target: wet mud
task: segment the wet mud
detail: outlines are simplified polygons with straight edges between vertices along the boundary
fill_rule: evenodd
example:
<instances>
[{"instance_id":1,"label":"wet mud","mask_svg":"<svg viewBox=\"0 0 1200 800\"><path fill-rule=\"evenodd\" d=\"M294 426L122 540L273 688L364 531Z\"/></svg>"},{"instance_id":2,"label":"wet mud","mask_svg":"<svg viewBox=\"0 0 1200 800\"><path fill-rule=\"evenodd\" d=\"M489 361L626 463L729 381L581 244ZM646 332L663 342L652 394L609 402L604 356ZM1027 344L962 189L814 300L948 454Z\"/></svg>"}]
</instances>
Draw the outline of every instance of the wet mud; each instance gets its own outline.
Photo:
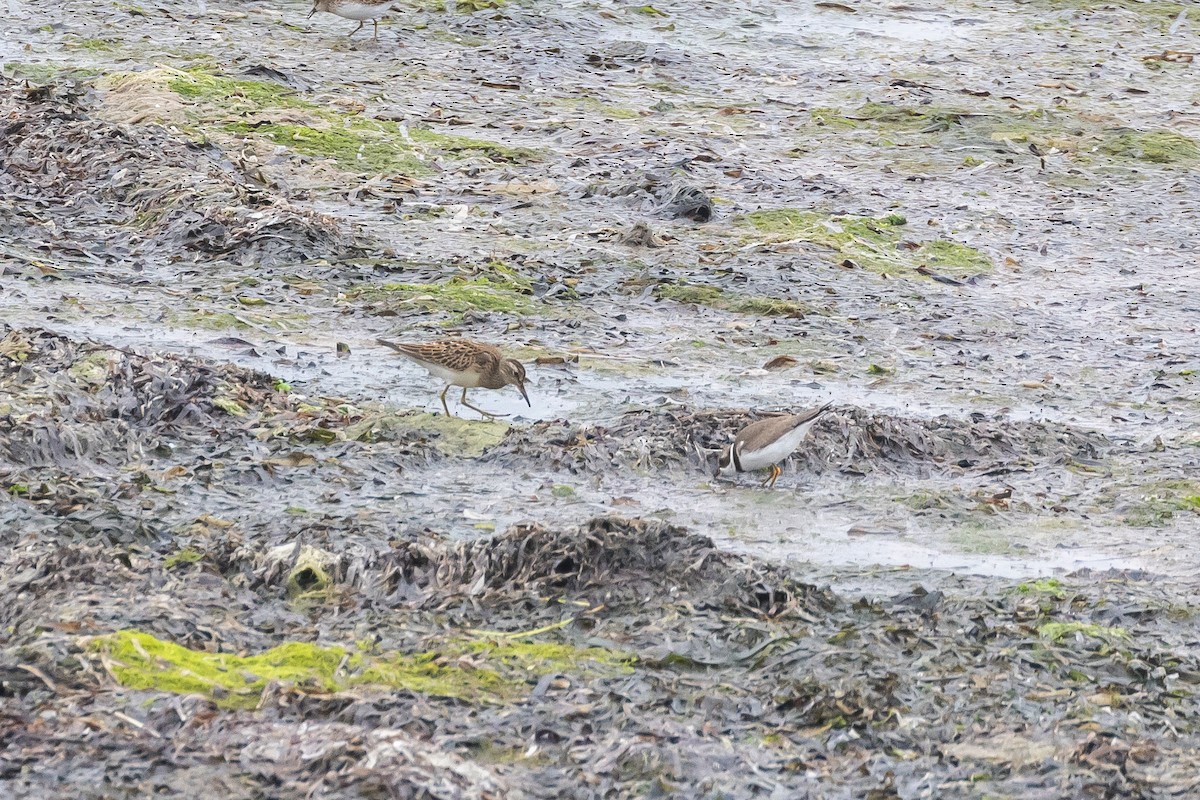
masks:
<instances>
[{"instance_id":1,"label":"wet mud","mask_svg":"<svg viewBox=\"0 0 1200 800\"><path fill-rule=\"evenodd\" d=\"M20 797L515 797L1187 797L1196 793L1195 536L1200 506L1195 308L1200 142L1194 60L1200 17L1184 3L1074 0L923 5L814 3L396 2L375 39L301 2L7 3L0 13L0 586L0 793ZM490 423L457 404L443 417L436 381L374 342L453 335L494 342L528 365L532 409L512 390L473 390L471 401L508 417ZM832 402L775 487L713 480L717 452L750 420Z\"/></svg>"}]
</instances>

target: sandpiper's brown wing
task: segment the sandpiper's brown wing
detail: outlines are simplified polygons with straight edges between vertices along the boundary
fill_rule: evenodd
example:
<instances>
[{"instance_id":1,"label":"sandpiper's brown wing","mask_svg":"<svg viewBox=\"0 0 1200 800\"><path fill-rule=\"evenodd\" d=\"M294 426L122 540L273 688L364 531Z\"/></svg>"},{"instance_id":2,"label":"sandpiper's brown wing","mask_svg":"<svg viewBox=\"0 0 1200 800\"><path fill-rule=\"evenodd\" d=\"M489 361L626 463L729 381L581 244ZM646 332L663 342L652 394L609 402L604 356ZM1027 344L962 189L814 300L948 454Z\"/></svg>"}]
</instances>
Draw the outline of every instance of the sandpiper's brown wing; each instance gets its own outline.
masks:
<instances>
[{"instance_id":1,"label":"sandpiper's brown wing","mask_svg":"<svg viewBox=\"0 0 1200 800\"><path fill-rule=\"evenodd\" d=\"M819 407L802 412L800 414L782 415L761 420L751 424L738 433L736 440L739 452L759 450L785 435L792 430L818 417L832 406L832 403L826 403Z\"/></svg>"},{"instance_id":2,"label":"sandpiper's brown wing","mask_svg":"<svg viewBox=\"0 0 1200 800\"><path fill-rule=\"evenodd\" d=\"M377 339L377 341L416 361L428 364L433 364L457 371L468 371L480 365L479 355L481 351L495 350L489 345L483 345L463 339L454 339L423 343L406 343Z\"/></svg>"}]
</instances>

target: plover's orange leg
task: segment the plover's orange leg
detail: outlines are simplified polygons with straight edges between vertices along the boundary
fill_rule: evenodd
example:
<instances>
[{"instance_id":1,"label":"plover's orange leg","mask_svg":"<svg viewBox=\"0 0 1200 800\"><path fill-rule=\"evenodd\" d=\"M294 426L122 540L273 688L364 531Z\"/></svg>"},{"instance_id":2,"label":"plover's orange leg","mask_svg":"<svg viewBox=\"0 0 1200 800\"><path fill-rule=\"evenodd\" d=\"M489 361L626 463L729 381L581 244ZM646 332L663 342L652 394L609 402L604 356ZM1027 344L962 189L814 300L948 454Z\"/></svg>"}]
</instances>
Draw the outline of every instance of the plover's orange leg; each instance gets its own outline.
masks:
<instances>
[{"instance_id":1,"label":"plover's orange leg","mask_svg":"<svg viewBox=\"0 0 1200 800\"><path fill-rule=\"evenodd\" d=\"M770 473L767 479L763 482L762 486L765 488L772 488L782 471L778 465L773 464L770 468Z\"/></svg>"}]
</instances>

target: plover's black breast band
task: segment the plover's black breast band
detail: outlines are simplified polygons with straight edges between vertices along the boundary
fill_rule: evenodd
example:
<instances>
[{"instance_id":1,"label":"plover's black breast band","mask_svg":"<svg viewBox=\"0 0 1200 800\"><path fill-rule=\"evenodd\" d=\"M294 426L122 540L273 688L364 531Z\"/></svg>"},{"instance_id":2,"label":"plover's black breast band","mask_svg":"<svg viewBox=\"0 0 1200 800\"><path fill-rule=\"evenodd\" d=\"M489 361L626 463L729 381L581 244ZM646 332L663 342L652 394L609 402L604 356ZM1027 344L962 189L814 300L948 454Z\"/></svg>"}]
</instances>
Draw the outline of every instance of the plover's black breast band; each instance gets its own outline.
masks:
<instances>
[{"instance_id":1,"label":"plover's black breast band","mask_svg":"<svg viewBox=\"0 0 1200 800\"><path fill-rule=\"evenodd\" d=\"M735 467L736 472L740 473L745 472L739 459L738 452L737 441L731 446L731 457Z\"/></svg>"}]
</instances>

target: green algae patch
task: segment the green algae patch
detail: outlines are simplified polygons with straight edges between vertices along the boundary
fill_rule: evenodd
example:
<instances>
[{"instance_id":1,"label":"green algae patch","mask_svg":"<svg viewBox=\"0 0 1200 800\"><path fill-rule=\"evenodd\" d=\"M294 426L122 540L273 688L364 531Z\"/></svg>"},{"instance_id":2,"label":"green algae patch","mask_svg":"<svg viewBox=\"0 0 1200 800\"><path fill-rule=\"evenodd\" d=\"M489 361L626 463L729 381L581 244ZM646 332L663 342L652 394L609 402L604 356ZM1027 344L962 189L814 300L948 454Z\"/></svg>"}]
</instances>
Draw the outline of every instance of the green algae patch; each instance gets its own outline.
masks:
<instances>
[{"instance_id":1,"label":"green algae patch","mask_svg":"<svg viewBox=\"0 0 1200 800\"><path fill-rule=\"evenodd\" d=\"M1089 13L1108 11L1119 8L1127 12L1133 12L1146 19L1156 21L1165 26L1173 22L1183 12L1190 9L1194 10L1194 6L1173 2L1161 2L1154 0L1034 0L1045 7L1061 11L1077 11Z\"/></svg>"},{"instance_id":2,"label":"green algae patch","mask_svg":"<svg viewBox=\"0 0 1200 800\"><path fill-rule=\"evenodd\" d=\"M1190 165L1200 161L1200 142L1171 130L1135 131L1056 109L970 111L934 106L868 102L849 112L834 108L814 108L810 113L812 124L835 131L870 131L873 135L872 144L883 147L948 148L946 166L969 168L983 162L977 159L971 164L956 153L964 147L1002 152L1002 158L1012 158L1028 144L1047 152L1057 150L1079 163L1124 163L1140 161L1165 165Z\"/></svg>"},{"instance_id":3,"label":"green algae patch","mask_svg":"<svg viewBox=\"0 0 1200 800\"><path fill-rule=\"evenodd\" d=\"M506 0L456 0L455 5L455 13L475 13L480 11L493 10L503 8L506 4Z\"/></svg>"},{"instance_id":4,"label":"green algae patch","mask_svg":"<svg viewBox=\"0 0 1200 800\"><path fill-rule=\"evenodd\" d=\"M74 49L80 49L96 53L103 53L110 52L118 48L119 42L114 40L95 38L88 38L66 43L66 47Z\"/></svg>"},{"instance_id":5,"label":"green algae patch","mask_svg":"<svg viewBox=\"0 0 1200 800\"><path fill-rule=\"evenodd\" d=\"M217 397L212 400L213 406L220 409L231 416L240 417L247 415L247 410L237 400L227 397Z\"/></svg>"},{"instance_id":6,"label":"green algae patch","mask_svg":"<svg viewBox=\"0 0 1200 800\"><path fill-rule=\"evenodd\" d=\"M416 653L370 653L333 646L325 647L305 642L289 642L252 656L192 650L136 630L124 630L92 640L91 649L101 654L109 673L123 686L133 689L208 696L221 707L255 708L268 684L278 684L308 693L330 694L360 686L406 691L473 702L501 702L517 700L527 693L530 682L546 674L565 673L581 677L626 674L632 670L633 656L595 648L578 648L561 644L514 641L481 641L461 638L439 643L438 649ZM460 666L462 657L469 657L470 665Z\"/></svg>"},{"instance_id":7,"label":"green algae patch","mask_svg":"<svg viewBox=\"0 0 1200 800\"><path fill-rule=\"evenodd\" d=\"M1021 583L1016 588L1017 593L1025 595L1048 596L1058 600L1065 599L1066 591L1061 581L1055 578L1046 578Z\"/></svg>"},{"instance_id":8,"label":"green algae patch","mask_svg":"<svg viewBox=\"0 0 1200 800\"><path fill-rule=\"evenodd\" d=\"M232 708L255 708L268 684L282 684L301 691L329 694L355 686L369 685L466 700L503 699L516 694L517 687L494 671L482 668L469 670L440 664L434 654L366 656L338 647L322 647L309 643L289 642L256 655L245 656L192 650L139 631L125 630L94 641L93 647L104 654L110 672L121 685L134 689L209 696L219 705Z\"/></svg>"},{"instance_id":9,"label":"green algae patch","mask_svg":"<svg viewBox=\"0 0 1200 800\"><path fill-rule=\"evenodd\" d=\"M956 504L951 494L934 490L927 492L918 492L894 499L914 511L947 510L954 508Z\"/></svg>"},{"instance_id":10,"label":"green algae patch","mask_svg":"<svg viewBox=\"0 0 1200 800\"><path fill-rule=\"evenodd\" d=\"M105 351L95 351L75 361L68 370L68 374L77 381L95 387L103 385L108 379L111 366L109 353Z\"/></svg>"},{"instance_id":11,"label":"green algae patch","mask_svg":"<svg viewBox=\"0 0 1200 800\"><path fill-rule=\"evenodd\" d=\"M231 123L224 128L228 133L261 135L304 155L332 159L340 168L355 172L372 173L381 172L410 175L427 175L431 169L418 156L412 146L405 144L398 145L391 137L375 135L359 126L343 128L326 128L292 123L265 122L261 123Z\"/></svg>"},{"instance_id":12,"label":"green algae patch","mask_svg":"<svg viewBox=\"0 0 1200 800\"><path fill-rule=\"evenodd\" d=\"M1064 113L1040 109L1016 112L1004 110L972 110L931 105L907 105L892 103L867 102L855 109L817 108L809 112L813 125L845 130L850 129L870 131L877 135L875 143L882 146L907 145L932 145L942 142L955 145L994 143L1009 140L1016 142L1036 141L1044 146L1059 145L1061 149L1072 149L1072 143L1081 133L1071 133L1068 129L1078 126L1078 120Z\"/></svg>"},{"instance_id":13,"label":"green algae patch","mask_svg":"<svg viewBox=\"0 0 1200 800\"><path fill-rule=\"evenodd\" d=\"M916 250L917 257L927 261L928 266L946 270L951 270L957 274L976 274L988 271L993 267L991 259L975 248L951 240L940 239L922 243Z\"/></svg>"},{"instance_id":14,"label":"green algae patch","mask_svg":"<svg viewBox=\"0 0 1200 800\"><path fill-rule=\"evenodd\" d=\"M184 547L164 559L163 563L164 569L174 569L178 567L197 563L203 559L203 554L191 547Z\"/></svg>"},{"instance_id":15,"label":"green algae patch","mask_svg":"<svg viewBox=\"0 0 1200 800\"><path fill-rule=\"evenodd\" d=\"M661 284L653 291L656 297L681 303L706 306L723 310L759 316L802 317L810 312L810 308L798 302L780 298L745 295L726 292L719 288L710 286L681 282L672 284Z\"/></svg>"},{"instance_id":16,"label":"green algae patch","mask_svg":"<svg viewBox=\"0 0 1200 800\"><path fill-rule=\"evenodd\" d=\"M538 153L529 147L509 146L487 140L457 135L439 133L425 128L410 128L404 134L414 142L448 153L459 155L474 153L485 156L494 161L510 163L521 163L535 159ZM382 126L398 135L402 133L401 125L394 122L378 120L369 120L361 123Z\"/></svg>"},{"instance_id":17,"label":"green algae patch","mask_svg":"<svg viewBox=\"0 0 1200 800\"><path fill-rule=\"evenodd\" d=\"M348 293L348 297L380 301L386 311L395 312L397 306L410 306L420 310L460 315L468 311L483 311L519 315L535 315L541 311L540 304L528 295L531 291L527 282L499 274L471 278L457 277L441 283L389 283Z\"/></svg>"},{"instance_id":18,"label":"green algae patch","mask_svg":"<svg viewBox=\"0 0 1200 800\"><path fill-rule=\"evenodd\" d=\"M446 12L446 4L444 0L398 0L397 4L407 10L431 13L442 13Z\"/></svg>"},{"instance_id":19,"label":"green algae patch","mask_svg":"<svg viewBox=\"0 0 1200 800\"><path fill-rule=\"evenodd\" d=\"M1128 638L1128 633L1124 628L1102 626L1097 624L1078 622L1053 622L1040 625L1037 630L1039 636L1057 643L1078 634L1102 640L1124 639Z\"/></svg>"},{"instance_id":20,"label":"green algae patch","mask_svg":"<svg viewBox=\"0 0 1200 800\"><path fill-rule=\"evenodd\" d=\"M711 306L717 306L723 302L724 294L720 288L686 283L677 284L664 284L657 287L654 293L657 297L681 303Z\"/></svg>"},{"instance_id":21,"label":"green algae patch","mask_svg":"<svg viewBox=\"0 0 1200 800\"><path fill-rule=\"evenodd\" d=\"M211 123L219 121L218 131L228 135L261 137L307 156L331 159L342 170L366 174L386 173L424 176L432 171L426 162L435 155L461 156L479 155L498 162L516 163L526 161L537 155L532 149L506 146L495 142L405 126L397 122L350 115L299 97L293 89L271 82L225 77L198 67L185 71L162 67L122 78L116 85L128 91L132 85L164 87L187 104L189 118L203 130L211 131ZM286 118L276 112L287 108Z\"/></svg>"},{"instance_id":22,"label":"green algae patch","mask_svg":"<svg viewBox=\"0 0 1200 800\"><path fill-rule=\"evenodd\" d=\"M166 312L164 318L169 324L181 327L220 331L259 328L260 330L265 327L285 332L301 329L311 316L304 312L252 312L247 309L235 313L224 311L204 309L199 309L190 313Z\"/></svg>"},{"instance_id":23,"label":"green algae patch","mask_svg":"<svg viewBox=\"0 0 1200 800\"><path fill-rule=\"evenodd\" d=\"M641 116L640 112L635 109L626 107L603 104L599 104L593 107L597 113L603 117L615 120L626 120L639 119Z\"/></svg>"},{"instance_id":24,"label":"green algae patch","mask_svg":"<svg viewBox=\"0 0 1200 800\"><path fill-rule=\"evenodd\" d=\"M1200 161L1200 144L1190 137L1170 131L1151 131L1147 132L1131 131L1113 135L1101 144L1100 151L1115 157L1149 162L1159 164L1190 164Z\"/></svg>"},{"instance_id":25,"label":"green algae patch","mask_svg":"<svg viewBox=\"0 0 1200 800\"><path fill-rule=\"evenodd\" d=\"M153 107L157 118L171 109L156 108L155 101L171 97L179 105L187 105L192 120L243 115L273 108L312 109L320 108L298 97L295 90L274 82L222 76L213 73L206 67L198 66L184 70L161 66L141 72L114 74L103 82L112 92L138 100L145 107Z\"/></svg>"},{"instance_id":26,"label":"green algae patch","mask_svg":"<svg viewBox=\"0 0 1200 800\"><path fill-rule=\"evenodd\" d=\"M385 173L423 175L432 172L427 161L438 153L458 157L474 154L499 162L518 163L531 159L535 153L531 150L463 136L442 134L422 128L407 128L396 122L355 117L343 118L334 113L308 105L312 118L306 123L265 120L232 122L223 128L230 134L262 136L305 155L332 159L342 169L366 174Z\"/></svg>"},{"instance_id":27,"label":"green algae patch","mask_svg":"<svg viewBox=\"0 0 1200 800\"><path fill-rule=\"evenodd\" d=\"M957 275L982 273L992 269L992 260L976 249L951 240L939 239L921 243L906 241L902 235L907 222L903 216L896 214L874 217L848 215L830 216L817 212L786 208L751 212L742 219L769 242L807 241L829 248L837 261L845 266L863 268L871 271L920 278L917 267L926 267L934 271L950 270Z\"/></svg>"},{"instance_id":28,"label":"green algae patch","mask_svg":"<svg viewBox=\"0 0 1200 800\"><path fill-rule=\"evenodd\" d=\"M931 106L905 106L887 103L868 102L850 112L828 107L815 108L810 111L810 117L815 124L847 128L855 128L869 126L895 126L914 132L929 132L943 130L960 123L963 117L972 115L969 111Z\"/></svg>"},{"instance_id":29,"label":"green algae patch","mask_svg":"<svg viewBox=\"0 0 1200 800\"><path fill-rule=\"evenodd\" d=\"M580 111L589 112L591 116L596 116L613 120L629 120L642 118L641 112L635 108L607 103L597 98L584 98L580 99L570 99L563 101L566 105L572 106Z\"/></svg>"},{"instance_id":30,"label":"green algae patch","mask_svg":"<svg viewBox=\"0 0 1200 800\"><path fill-rule=\"evenodd\" d=\"M739 313L761 316L774 317L802 317L811 312L810 308L802 303L781 298L761 296L738 295L732 299L730 309Z\"/></svg>"},{"instance_id":31,"label":"green algae patch","mask_svg":"<svg viewBox=\"0 0 1200 800\"><path fill-rule=\"evenodd\" d=\"M192 102L219 105L226 114L275 107L291 106L302 107L307 103L297 98L294 90L274 82L232 78L215 75L202 69L179 70L161 67L129 77L141 81L163 81L166 87L184 99Z\"/></svg>"},{"instance_id":32,"label":"green algae patch","mask_svg":"<svg viewBox=\"0 0 1200 800\"><path fill-rule=\"evenodd\" d=\"M1161 527L1169 524L1180 514L1200 514L1200 482L1185 480L1168 480L1142 487L1143 492L1137 499L1123 508L1121 520L1124 524L1137 527Z\"/></svg>"},{"instance_id":33,"label":"green algae patch","mask_svg":"<svg viewBox=\"0 0 1200 800\"><path fill-rule=\"evenodd\" d=\"M253 656L243 656L195 651L136 630L124 630L95 641L92 646L110 659L109 671L124 686L136 689L160 690L180 694L199 694L211 696L221 705L232 707L253 707L269 681L274 681L327 692L337 690L334 675L346 654L341 648L321 648L307 643L291 642Z\"/></svg>"},{"instance_id":34,"label":"green algae patch","mask_svg":"<svg viewBox=\"0 0 1200 800\"><path fill-rule=\"evenodd\" d=\"M1003 555L1015 552L1011 538L1004 533L990 529L980 522L973 520L967 520L956 528L952 533L949 538L959 552L980 555Z\"/></svg>"},{"instance_id":35,"label":"green algae patch","mask_svg":"<svg viewBox=\"0 0 1200 800\"><path fill-rule=\"evenodd\" d=\"M345 433L347 439L369 442L390 441L401 439L426 439L444 456L472 458L480 455L503 440L510 428L509 424L499 420L481 421L420 412L375 414L347 427ZM474 404L486 408L477 391L476 397L467 396ZM447 400L457 400L460 390L452 388ZM430 397L441 390L435 386L430 387Z\"/></svg>"},{"instance_id":36,"label":"green algae patch","mask_svg":"<svg viewBox=\"0 0 1200 800\"><path fill-rule=\"evenodd\" d=\"M66 67L60 64L11 62L7 62L0 65L0 73L5 76L27 81L35 85L47 84L59 80L93 78L100 74L99 70L87 68L78 68Z\"/></svg>"}]
</instances>

